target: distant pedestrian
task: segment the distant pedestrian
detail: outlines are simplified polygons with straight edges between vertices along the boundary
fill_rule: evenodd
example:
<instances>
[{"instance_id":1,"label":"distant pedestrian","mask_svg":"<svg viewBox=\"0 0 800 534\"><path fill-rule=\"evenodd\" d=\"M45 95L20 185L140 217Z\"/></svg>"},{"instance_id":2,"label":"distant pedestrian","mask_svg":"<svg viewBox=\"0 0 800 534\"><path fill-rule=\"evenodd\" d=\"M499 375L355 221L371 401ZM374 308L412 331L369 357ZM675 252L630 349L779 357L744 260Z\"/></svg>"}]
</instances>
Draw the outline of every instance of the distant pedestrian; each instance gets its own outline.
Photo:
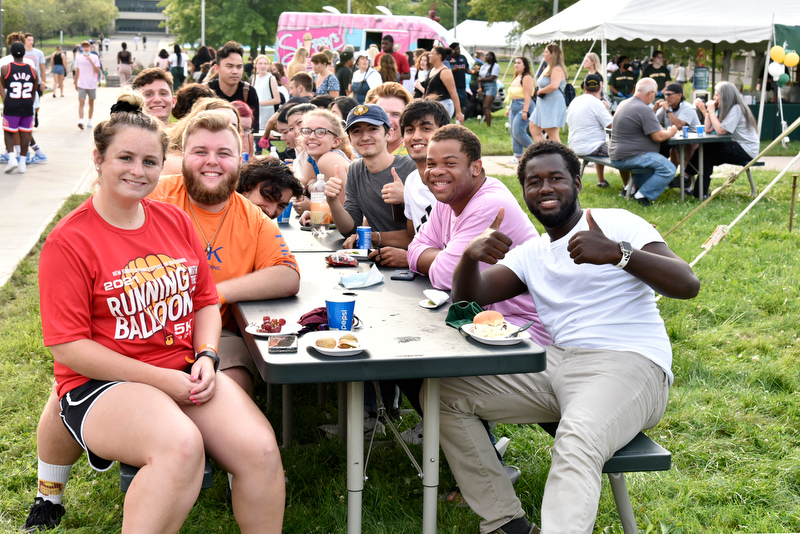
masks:
<instances>
[{"instance_id":1,"label":"distant pedestrian","mask_svg":"<svg viewBox=\"0 0 800 534\"><path fill-rule=\"evenodd\" d=\"M117 56L117 65L118 63L117 71L120 78L120 86L124 86L131 79L132 73L132 67L134 59L131 53L127 49L127 45L124 41L121 45L122 49Z\"/></svg>"},{"instance_id":2,"label":"distant pedestrian","mask_svg":"<svg viewBox=\"0 0 800 534\"><path fill-rule=\"evenodd\" d=\"M24 88L36 87L37 81L37 70L29 64L23 62L25 54L25 45L19 42L14 42L9 49L13 58L12 62L0 68L0 89L4 96L3 121L4 139L7 152L8 162L4 173L10 173L15 169L21 174L26 172L26 160L31 133L33 128L34 102L33 92ZM19 162L17 159L14 147L14 134L18 132L20 140L19 144L20 148Z\"/></svg>"},{"instance_id":3,"label":"distant pedestrian","mask_svg":"<svg viewBox=\"0 0 800 534\"><path fill-rule=\"evenodd\" d=\"M146 50L147 36L143 34L142 39L143 50Z\"/></svg>"},{"instance_id":4,"label":"distant pedestrian","mask_svg":"<svg viewBox=\"0 0 800 534\"><path fill-rule=\"evenodd\" d=\"M103 44L105 47L105 51L107 52L109 51L110 43L110 39L107 37L106 36L103 40Z\"/></svg>"},{"instance_id":5,"label":"distant pedestrian","mask_svg":"<svg viewBox=\"0 0 800 534\"><path fill-rule=\"evenodd\" d=\"M134 36L135 50L138 50L140 39L139 35L135 35L137 36Z\"/></svg>"},{"instance_id":6,"label":"distant pedestrian","mask_svg":"<svg viewBox=\"0 0 800 534\"><path fill-rule=\"evenodd\" d=\"M182 50L179 44L174 44L174 52L169 56L170 66L170 71L173 77L173 91L176 92L182 85L186 78L186 74L187 64L189 61L188 55L184 52Z\"/></svg>"},{"instance_id":7,"label":"distant pedestrian","mask_svg":"<svg viewBox=\"0 0 800 534\"><path fill-rule=\"evenodd\" d=\"M66 67L67 61L66 54L62 49L62 45L57 45L55 51L51 57L52 72L54 79L53 96L55 99L57 90L61 90L61 97L63 97L63 85L66 74Z\"/></svg>"},{"instance_id":8,"label":"distant pedestrian","mask_svg":"<svg viewBox=\"0 0 800 534\"><path fill-rule=\"evenodd\" d=\"M81 43L81 54L75 59L75 88L78 92L79 102L79 120L78 127L82 130L84 129L84 107L87 96L89 100L88 111L88 119L85 124L90 130L92 127L92 121L94 102L96 98L96 91L98 84L98 77L101 68L99 59L96 55L91 53L91 44L86 40Z\"/></svg>"}]
</instances>

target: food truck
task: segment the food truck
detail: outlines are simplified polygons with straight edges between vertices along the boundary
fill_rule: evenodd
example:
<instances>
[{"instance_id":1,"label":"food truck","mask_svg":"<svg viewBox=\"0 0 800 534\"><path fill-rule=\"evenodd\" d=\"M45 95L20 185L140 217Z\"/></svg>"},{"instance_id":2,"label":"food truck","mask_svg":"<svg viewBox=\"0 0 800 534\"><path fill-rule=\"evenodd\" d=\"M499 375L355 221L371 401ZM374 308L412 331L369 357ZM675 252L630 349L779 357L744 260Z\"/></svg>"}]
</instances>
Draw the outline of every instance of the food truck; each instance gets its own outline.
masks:
<instances>
[{"instance_id":1,"label":"food truck","mask_svg":"<svg viewBox=\"0 0 800 534\"><path fill-rule=\"evenodd\" d=\"M447 45L449 40L447 30L438 23L426 17L376 14L348 14L326 13L284 12L279 18L276 41L276 60L287 65L299 48L306 48L310 55L318 52L323 45L332 50L340 50L350 43L356 51L365 50L374 43L380 49L381 38L385 35L391 35L400 50L430 49L434 46Z\"/></svg>"}]
</instances>

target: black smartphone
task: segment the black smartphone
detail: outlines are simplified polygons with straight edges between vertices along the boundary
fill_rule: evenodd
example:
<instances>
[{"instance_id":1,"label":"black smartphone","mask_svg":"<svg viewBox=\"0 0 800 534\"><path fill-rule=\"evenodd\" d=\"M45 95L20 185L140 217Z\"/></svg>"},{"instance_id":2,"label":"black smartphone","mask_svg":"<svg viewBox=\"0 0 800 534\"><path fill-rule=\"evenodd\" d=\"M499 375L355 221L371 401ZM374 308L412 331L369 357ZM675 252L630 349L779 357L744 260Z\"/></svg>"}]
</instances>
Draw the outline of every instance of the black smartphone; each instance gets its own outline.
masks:
<instances>
[{"instance_id":1,"label":"black smartphone","mask_svg":"<svg viewBox=\"0 0 800 534\"><path fill-rule=\"evenodd\" d=\"M268 353L296 353L298 350L298 337L293 334L289 334L283 335L272 336L269 338L268 349Z\"/></svg>"},{"instance_id":2,"label":"black smartphone","mask_svg":"<svg viewBox=\"0 0 800 534\"><path fill-rule=\"evenodd\" d=\"M409 270L395 270L393 274L391 275L391 279L394 280L411 281L415 279L416 273Z\"/></svg>"}]
</instances>

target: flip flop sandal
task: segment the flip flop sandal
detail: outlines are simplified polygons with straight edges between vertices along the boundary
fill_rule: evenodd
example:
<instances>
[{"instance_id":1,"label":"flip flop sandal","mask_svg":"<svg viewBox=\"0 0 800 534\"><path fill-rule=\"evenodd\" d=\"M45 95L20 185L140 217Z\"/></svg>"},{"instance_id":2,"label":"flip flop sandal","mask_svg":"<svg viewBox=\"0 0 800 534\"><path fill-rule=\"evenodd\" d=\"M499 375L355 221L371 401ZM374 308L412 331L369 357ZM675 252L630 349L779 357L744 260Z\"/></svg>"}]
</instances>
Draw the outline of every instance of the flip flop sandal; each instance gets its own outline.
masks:
<instances>
[{"instance_id":1,"label":"flip flop sandal","mask_svg":"<svg viewBox=\"0 0 800 534\"><path fill-rule=\"evenodd\" d=\"M604 182L599 182L597 183L597 187L602 188L607 188L609 187L609 183L606 181L602 181Z\"/></svg>"}]
</instances>

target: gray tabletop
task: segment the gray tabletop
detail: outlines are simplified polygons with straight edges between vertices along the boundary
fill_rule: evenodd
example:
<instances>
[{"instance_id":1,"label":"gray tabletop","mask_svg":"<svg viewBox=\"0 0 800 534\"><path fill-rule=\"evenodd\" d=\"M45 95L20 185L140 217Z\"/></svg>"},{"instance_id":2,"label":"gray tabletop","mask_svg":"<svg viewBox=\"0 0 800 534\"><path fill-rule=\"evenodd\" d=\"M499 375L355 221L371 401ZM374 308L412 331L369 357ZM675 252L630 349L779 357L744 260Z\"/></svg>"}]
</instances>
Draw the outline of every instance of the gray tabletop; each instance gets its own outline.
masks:
<instances>
[{"instance_id":1,"label":"gray tabletop","mask_svg":"<svg viewBox=\"0 0 800 534\"><path fill-rule=\"evenodd\" d=\"M717 143L722 142L727 142L733 140L732 135L728 134L723 135L719 135L715 133L707 133L702 136L699 136L695 133L689 133L687 138L683 137L681 131L679 133L667 140L667 144L672 145L695 144Z\"/></svg>"},{"instance_id":2,"label":"gray tabletop","mask_svg":"<svg viewBox=\"0 0 800 534\"><path fill-rule=\"evenodd\" d=\"M394 269L383 268L384 282L370 288L347 290L338 285L340 275L369 271L372 263L362 263L354 268L334 268L326 266L323 254L299 253L297 258L301 274L300 291L296 297L267 301L242 302L235 305L235 316L262 377L266 382L279 384L377 380L393 378L425 378L532 372L544 370L546 363L544 349L527 339L510 346L489 346L466 337L459 331L444 324L450 302L434 310L419 307L419 302L424 299L423 290L431 287L427 278L418 276L415 281L397 281L389 279ZM313 340L309 334L300 338L298 353L268 354L268 339L244 333L244 327L252 321L260 321L264 315L283 318L292 324L311 309L325 306L325 296L350 292L356 296L355 313L364 326L354 331L365 350L358 355L347 357L324 356L311 347Z\"/></svg>"},{"instance_id":3,"label":"gray tabletop","mask_svg":"<svg viewBox=\"0 0 800 534\"><path fill-rule=\"evenodd\" d=\"M328 253L341 249L345 238L336 230L331 230L329 234L323 237L316 238L309 229L302 230L298 218L293 214L288 224L280 223L278 226L289 248L292 253L305 252Z\"/></svg>"}]
</instances>

